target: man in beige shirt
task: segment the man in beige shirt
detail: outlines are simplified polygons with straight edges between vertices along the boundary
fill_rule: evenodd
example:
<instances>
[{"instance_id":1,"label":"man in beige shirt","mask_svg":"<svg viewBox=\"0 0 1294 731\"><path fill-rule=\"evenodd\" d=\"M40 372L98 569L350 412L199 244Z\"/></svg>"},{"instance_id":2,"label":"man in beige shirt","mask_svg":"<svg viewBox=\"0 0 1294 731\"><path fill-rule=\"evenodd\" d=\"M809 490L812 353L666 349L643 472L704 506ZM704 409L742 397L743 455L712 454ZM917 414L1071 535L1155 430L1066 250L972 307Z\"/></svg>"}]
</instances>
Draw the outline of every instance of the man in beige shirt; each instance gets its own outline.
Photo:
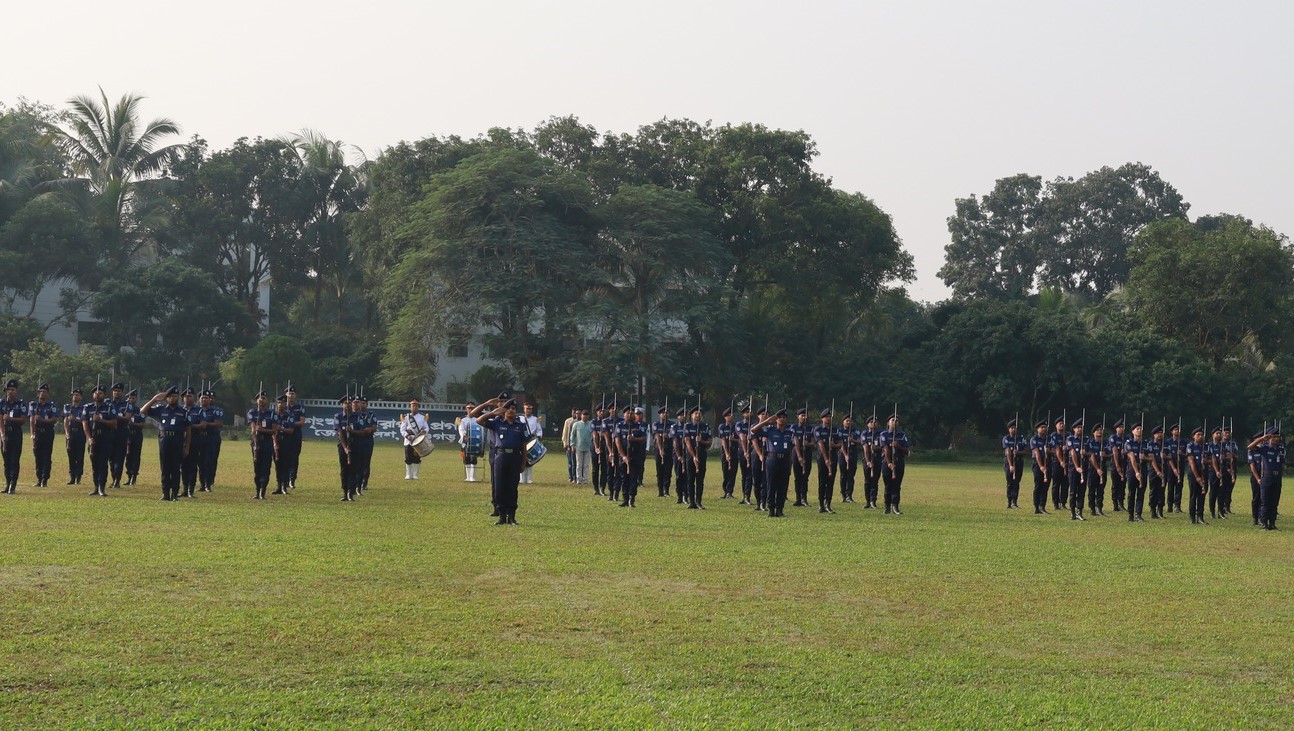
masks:
<instances>
[{"instance_id":1,"label":"man in beige shirt","mask_svg":"<svg viewBox=\"0 0 1294 731\"><path fill-rule=\"evenodd\" d=\"M572 440L571 428L578 420L578 408L572 408L570 416L565 420L562 430L562 443L566 454L568 466L568 481L573 484L576 482L576 454Z\"/></svg>"}]
</instances>

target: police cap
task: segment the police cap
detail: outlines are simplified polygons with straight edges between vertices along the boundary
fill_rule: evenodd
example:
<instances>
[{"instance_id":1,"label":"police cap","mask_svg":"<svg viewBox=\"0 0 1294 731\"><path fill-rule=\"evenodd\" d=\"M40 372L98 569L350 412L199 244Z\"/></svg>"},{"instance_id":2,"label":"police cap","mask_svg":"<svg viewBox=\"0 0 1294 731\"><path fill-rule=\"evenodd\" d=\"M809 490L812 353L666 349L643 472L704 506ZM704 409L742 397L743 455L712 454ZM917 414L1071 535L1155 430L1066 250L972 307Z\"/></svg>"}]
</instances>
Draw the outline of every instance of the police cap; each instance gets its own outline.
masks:
<instances>
[{"instance_id":1,"label":"police cap","mask_svg":"<svg viewBox=\"0 0 1294 731\"><path fill-rule=\"evenodd\" d=\"M724 417L731 416L733 412L731 408L725 408L721 415Z\"/></svg>"},{"instance_id":2,"label":"police cap","mask_svg":"<svg viewBox=\"0 0 1294 731\"><path fill-rule=\"evenodd\" d=\"M37 387L37 391L44 391L49 392L49 387L47 383L42 383Z\"/></svg>"},{"instance_id":3,"label":"police cap","mask_svg":"<svg viewBox=\"0 0 1294 731\"><path fill-rule=\"evenodd\" d=\"M820 418L826 418L831 417L832 413L830 408L824 408L820 413Z\"/></svg>"},{"instance_id":4,"label":"police cap","mask_svg":"<svg viewBox=\"0 0 1294 731\"><path fill-rule=\"evenodd\" d=\"M175 395L179 395L180 391L178 385L173 385L168 387L165 393L168 396Z\"/></svg>"}]
</instances>

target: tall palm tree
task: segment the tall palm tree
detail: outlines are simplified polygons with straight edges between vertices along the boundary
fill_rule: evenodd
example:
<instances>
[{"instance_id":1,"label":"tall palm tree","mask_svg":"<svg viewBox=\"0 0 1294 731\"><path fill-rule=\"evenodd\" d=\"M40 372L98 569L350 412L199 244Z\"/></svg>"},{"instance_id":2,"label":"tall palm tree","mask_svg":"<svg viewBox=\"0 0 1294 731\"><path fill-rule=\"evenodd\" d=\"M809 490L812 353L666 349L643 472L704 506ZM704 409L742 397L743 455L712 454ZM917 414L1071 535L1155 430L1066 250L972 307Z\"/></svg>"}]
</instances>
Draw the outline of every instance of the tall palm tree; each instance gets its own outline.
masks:
<instances>
[{"instance_id":1,"label":"tall palm tree","mask_svg":"<svg viewBox=\"0 0 1294 731\"><path fill-rule=\"evenodd\" d=\"M117 257L117 264L124 264L142 243L138 230L140 223L153 213L142 184L157 176L182 144L163 144L168 137L179 133L178 124L161 117L142 125L139 113L144 96L125 94L113 105L100 87L100 99L85 95L71 98L65 126L52 125L49 136L68 159L73 177L65 181L65 188L83 208L103 235L108 255Z\"/></svg>"}]
</instances>

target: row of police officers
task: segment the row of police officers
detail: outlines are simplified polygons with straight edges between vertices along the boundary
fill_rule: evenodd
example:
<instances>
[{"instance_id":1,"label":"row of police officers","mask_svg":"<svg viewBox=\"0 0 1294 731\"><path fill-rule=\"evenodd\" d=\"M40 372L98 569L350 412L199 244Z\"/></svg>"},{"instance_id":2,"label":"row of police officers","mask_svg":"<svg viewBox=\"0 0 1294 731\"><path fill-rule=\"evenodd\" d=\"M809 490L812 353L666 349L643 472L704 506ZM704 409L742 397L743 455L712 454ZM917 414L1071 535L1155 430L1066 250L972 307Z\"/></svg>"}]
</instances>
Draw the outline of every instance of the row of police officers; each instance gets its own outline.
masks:
<instances>
[{"instance_id":1,"label":"row of police officers","mask_svg":"<svg viewBox=\"0 0 1294 731\"><path fill-rule=\"evenodd\" d=\"M1089 515L1103 516L1108 485L1114 512L1125 511L1130 522L1144 522L1143 509L1148 505L1152 519L1165 519L1165 513L1181 512L1184 495L1192 524L1204 525L1206 505L1212 519L1224 520L1232 515L1232 493L1243 470L1251 486L1251 514L1253 525L1274 531L1286 450L1277 428L1255 433L1243 447L1234 440L1229 426L1197 427L1185 438L1180 424L1151 424L1148 432L1142 423L1127 424L1121 419L1114 422L1107 436L1104 424L1093 424L1089 431L1081 418L1067 425L1064 416L1050 424L1045 420L1035 423L1032 437L1020 435L1017 421L1009 421L1002 442L1008 509L1019 509L1019 494L1027 463L1033 477L1033 513L1048 514L1048 499L1055 510L1069 509L1071 520L1083 521L1085 505Z\"/></svg>"}]
</instances>

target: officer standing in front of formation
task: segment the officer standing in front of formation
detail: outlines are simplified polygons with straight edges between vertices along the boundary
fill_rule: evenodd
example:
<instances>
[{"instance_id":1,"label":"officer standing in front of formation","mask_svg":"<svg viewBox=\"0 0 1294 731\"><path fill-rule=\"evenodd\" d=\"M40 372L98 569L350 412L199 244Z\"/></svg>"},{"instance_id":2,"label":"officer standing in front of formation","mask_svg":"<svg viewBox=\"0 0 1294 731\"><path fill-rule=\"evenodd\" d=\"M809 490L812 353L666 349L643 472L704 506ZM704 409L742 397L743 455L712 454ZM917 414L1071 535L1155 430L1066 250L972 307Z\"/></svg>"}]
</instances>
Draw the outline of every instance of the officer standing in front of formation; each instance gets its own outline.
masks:
<instances>
[{"instance_id":1,"label":"officer standing in front of formation","mask_svg":"<svg viewBox=\"0 0 1294 731\"><path fill-rule=\"evenodd\" d=\"M74 388L71 392L71 401L63 406L64 423L63 427L68 458L69 479L67 485L79 484L83 475L86 440L86 434L82 422L86 405L81 402L83 394L80 388Z\"/></svg>"},{"instance_id":2,"label":"officer standing in front of formation","mask_svg":"<svg viewBox=\"0 0 1294 731\"><path fill-rule=\"evenodd\" d=\"M297 400L297 392L294 386L289 383L284 392L287 402L286 410L290 416L291 431L287 433L289 438L286 444L281 444L281 449L285 449L289 452L290 462L290 472L287 479L286 489L295 489L303 445L303 441L306 419L305 409Z\"/></svg>"},{"instance_id":3,"label":"officer standing in front of formation","mask_svg":"<svg viewBox=\"0 0 1294 731\"><path fill-rule=\"evenodd\" d=\"M348 394L339 399L338 403L340 410L334 414L333 421L334 431L338 441L337 448L339 463L339 469L340 483L343 494L341 501L346 502L354 500L352 477L352 462L349 431L350 425L350 418L351 398Z\"/></svg>"},{"instance_id":4,"label":"officer standing in front of formation","mask_svg":"<svg viewBox=\"0 0 1294 731\"><path fill-rule=\"evenodd\" d=\"M495 446L491 468L496 480L498 517L496 525L517 524L516 513L518 506L518 486L521 474L526 462L527 445L532 436L525 421L518 417L516 400L510 398L479 418L478 423L491 433Z\"/></svg>"},{"instance_id":5,"label":"officer standing in front of formation","mask_svg":"<svg viewBox=\"0 0 1294 731\"><path fill-rule=\"evenodd\" d=\"M38 386L38 397L29 406L31 433L36 474L36 487L47 487L52 470L52 458L55 426L59 416L59 409L49 398L49 386L43 383Z\"/></svg>"},{"instance_id":6,"label":"officer standing in front of formation","mask_svg":"<svg viewBox=\"0 0 1294 731\"><path fill-rule=\"evenodd\" d=\"M1002 440L1002 446L1004 458L1004 472L1006 483L1007 509L1018 509L1018 498L1024 463L1024 455L1027 450L1027 446L1022 437L1018 436L1018 425L1016 420L1012 420L1007 423L1007 433Z\"/></svg>"},{"instance_id":7,"label":"officer standing in front of formation","mask_svg":"<svg viewBox=\"0 0 1294 731\"><path fill-rule=\"evenodd\" d=\"M652 437L655 449L656 460L656 477L658 489L658 497L668 497L670 493L674 463L673 441L670 435L670 425L668 410L662 406L658 411L658 418L652 429Z\"/></svg>"},{"instance_id":8,"label":"officer standing in front of formation","mask_svg":"<svg viewBox=\"0 0 1294 731\"><path fill-rule=\"evenodd\" d=\"M1029 440L1029 445L1034 484L1033 499L1035 515L1048 514L1046 507L1048 488L1048 473L1047 440L1046 432L1047 424L1045 420L1037 422L1034 426L1035 435Z\"/></svg>"},{"instance_id":9,"label":"officer standing in front of formation","mask_svg":"<svg viewBox=\"0 0 1294 731\"><path fill-rule=\"evenodd\" d=\"M1106 443L1111 459L1111 488L1112 508L1117 513L1125 509L1124 503L1125 499L1127 479L1127 462L1125 452L1125 447L1127 440L1125 433L1125 425L1123 419L1118 419L1113 426L1113 432Z\"/></svg>"},{"instance_id":10,"label":"officer standing in front of formation","mask_svg":"<svg viewBox=\"0 0 1294 731\"><path fill-rule=\"evenodd\" d=\"M197 393L190 387L186 387L181 393L181 406L189 433L189 444L181 464L181 486L180 497L193 498L195 497L205 441L205 424L200 407L197 402Z\"/></svg>"},{"instance_id":11,"label":"officer standing in front of formation","mask_svg":"<svg viewBox=\"0 0 1294 731\"><path fill-rule=\"evenodd\" d=\"M0 417L3 421L3 458L6 483L5 493L15 494L20 472L20 466L23 442L23 426L28 422L28 406L17 395L18 380L12 379L5 384L5 400L0 403Z\"/></svg>"},{"instance_id":12,"label":"officer standing in front of formation","mask_svg":"<svg viewBox=\"0 0 1294 731\"><path fill-rule=\"evenodd\" d=\"M722 419L716 428L720 446L722 499L728 499L734 496L739 468L737 464L740 451L732 408L726 408L722 413Z\"/></svg>"},{"instance_id":13,"label":"officer standing in front of formation","mask_svg":"<svg viewBox=\"0 0 1294 731\"><path fill-rule=\"evenodd\" d=\"M1051 499L1055 510L1059 512L1067 502L1068 476L1065 469L1066 461L1063 453L1067 436L1065 431L1066 421L1063 417L1054 422L1054 429L1047 439L1049 484L1051 488Z\"/></svg>"},{"instance_id":14,"label":"officer standing in front of formation","mask_svg":"<svg viewBox=\"0 0 1294 731\"><path fill-rule=\"evenodd\" d=\"M250 436L254 473L255 499L262 500L266 499L267 486L270 479L270 471L278 445L276 435L277 425L273 410L269 406L269 394L263 390L256 394L256 403L246 412L246 419L251 431Z\"/></svg>"},{"instance_id":15,"label":"officer standing in front of formation","mask_svg":"<svg viewBox=\"0 0 1294 731\"><path fill-rule=\"evenodd\" d=\"M807 497L809 480L811 475L813 462L813 428L808 422L808 407L801 407L796 414L796 423L790 427L793 440L792 475L794 483L795 497L794 506L800 507L808 506Z\"/></svg>"},{"instance_id":16,"label":"officer standing in front of formation","mask_svg":"<svg viewBox=\"0 0 1294 731\"><path fill-rule=\"evenodd\" d=\"M1087 445L1088 458L1087 475L1084 482L1087 486L1089 512L1095 516L1105 516L1103 511L1108 467L1106 445L1104 437L1104 424L1095 424Z\"/></svg>"},{"instance_id":17,"label":"officer standing in front of formation","mask_svg":"<svg viewBox=\"0 0 1294 731\"><path fill-rule=\"evenodd\" d=\"M883 462L882 450L879 445L880 430L877 417L873 415L866 420L866 428L863 432L864 457L863 462L865 473L864 481L866 502L865 509L874 509L878 508L879 492Z\"/></svg>"},{"instance_id":18,"label":"officer standing in front of formation","mask_svg":"<svg viewBox=\"0 0 1294 731\"><path fill-rule=\"evenodd\" d=\"M83 411L83 430L87 436L87 448L90 455L93 487L92 496L106 496L105 489L109 474L109 457L113 442L113 433L117 425L116 415L111 403L105 397L105 391L97 384L92 391L92 401Z\"/></svg>"},{"instance_id":19,"label":"officer standing in front of formation","mask_svg":"<svg viewBox=\"0 0 1294 731\"><path fill-rule=\"evenodd\" d=\"M173 501L177 499L180 491L182 462L188 453L190 445L190 432L185 410L178 404L180 389L176 386L172 386L164 392L159 392L141 408L141 414L155 419L158 423L160 468L161 474L162 500ZM96 482L102 495L102 487L98 480L98 465L96 465Z\"/></svg>"},{"instance_id":20,"label":"officer standing in front of formation","mask_svg":"<svg viewBox=\"0 0 1294 731\"><path fill-rule=\"evenodd\" d=\"M109 456L109 465L113 488L120 488L123 475L129 439L128 426L130 420L129 403L124 396L125 386L119 382L112 385L111 398L113 409L118 421L117 427L112 434L113 443L111 452Z\"/></svg>"},{"instance_id":21,"label":"officer standing in front of formation","mask_svg":"<svg viewBox=\"0 0 1294 731\"><path fill-rule=\"evenodd\" d=\"M905 432L899 429L899 416L895 414L889 418L889 428L881 434L881 442L885 460L885 470L883 476L886 492L887 514L902 515L900 507L902 483L904 478L906 460L911 451L911 444Z\"/></svg>"},{"instance_id":22,"label":"officer standing in front of formation","mask_svg":"<svg viewBox=\"0 0 1294 731\"><path fill-rule=\"evenodd\" d=\"M1143 522L1142 511L1144 502L1146 483L1146 444L1142 438L1143 428L1141 422L1132 425L1130 438L1124 444L1124 452L1126 460L1126 477L1127 481L1126 510L1130 522Z\"/></svg>"},{"instance_id":23,"label":"officer standing in front of formation","mask_svg":"<svg viewBox=\"0 0 1294 731\"><path fill-rule=\"evenodd\" d=\"M352 476L355 483L355 494L362 494L367 490L375 441L374 435L378 425L377 418L369 411L367 398L362 394L353 401L351 430L350 430L353 461Z\"/></svg>"},{"instance_id":24,"label":"officer standing in front of formation","mask_svg":"<svg viewBox=\"0 0 1294 731\"><path fill-rule=\"evenodd\" d=\"M712 445L713 438L710 426L702 420L702 413L699 405L691 408L690 421L686 426L684 442L688 451L688 458L685 466L688 471L688 481L691 500L688 509L704 509L703 503L704 483L707 469L708 450Z\"/></svg>"},{"instance_id":25,"label":"officer standing in front of formation","mask_svg":"<svg viewBox=\"0 0 1294 731\"><path fill-rule=\"evenodd\" d=\"M141 461L143 442L143 431L146 421L138 404L138 393L137 389L131 389L125 396L127 404L127 447L124 467L127 485L136 485Z\"/></svg>"},{"instance_id":26,"label":"officer standing in front of formation","mask_svg":"<svg viewBox=\"0 0 1294 731\"><path fill-rule=\"evenodd\" d=\"M222 441L222 432L225 415L223 408L216 404L214 390L207 389L202 392L200 399L201 412L203 417L205 438L202 463L199 479L200 491L211 492L215 482Z\"/></svg>"},{"instance_id":27,"label":"officer standing in front of formation","mask_svg":"<svg viewBox=\"0 0 1294 731\"><path fill-rule=\"evenodd\" d=\"M418 480L421 461L421 457L412 445L417 436L429 436L428 424L425 415L420 412L420 402L416 399L411 399L409 403L409 412L401 417L400 427L404 448L404 458L406 470L405 480ZM467 445L463 428L466 422L462 421L459 426L460 440L465 455Z\"/></svg>"},{"instance_id":28,"label":"officer standing in front of formation","mask_svg":"<svg viewBox=\"0 0 1294 731\"><path fill-rule=\"evenodd\" d=\"M492 517L501 517L499 498L499 476L494 467L499 448L499 434L493 431L485 430L488 435L490 444L488 455L490 465ZM506 391L502 391L497 398L487 400L470 408L464 417L463 422L470 420L484 428L483 415L487 410L511 400L510 394Z\"/></svg>"},{"instance_id":29,"label":"officer standing in front of formation","mask_svg":"<svg viewBox=\"0 0 1294 731\"><path fill-rule=\"evenodd\" d=\"M738 460L739 480L740 480L743 497L739 504L744 505L751 505L751 499L754 488L754 477L751 464L752 452L750 433L752 423L750 419L751 411L749 403L741 407L740 418L734 425L734 430L738 441L740 453Z\"/></svg>"},{"instance_id":30,"label":"officer standing in front of formation","mask_svg":"<svg viewBox=\"0 0 1294 731\"><path fill-rule=\"evenodd\" d=\"M837 433L838 450L837 457L837 470L840 476L840 491L843 503L854 503L853 497L858 460L861 432L853 427L853 413L848 413L842 421L842 425ZM832 512L829 498L826 507L828 512Z\"/></svg>"},{"instance_id":31,"label":"officer standing in front of formation","mask_svg":"<svg viewBox=\"0 0 1294 731\"><path fill-rule=\"evenodd\" d=\"M794 455L794 438L787 426L787 413L784 408L774 414L763 418L751 428L752 438L762 439L765 464L767 488L766 507L770 518L783 517L791 471L790 462Z\"/></svg>"},{"instance_id":32,"label":"officer standing in front of formation","mask_svg":"<svg viewBox=\"0 0 1294 731\"><path fill-rule=\"evenodd\" d=\"M1262 512L1260 521L1262 530L1277 530L1276 522L1280 497L1284 458L1284 451L1279 430L1273 427L1266 430L1262 437L1251 441L1247 448L1257 451L1257 457L1260 468L1260 483L1262 506Z\"/></svg>"},{"instance_id":33,"label":"officer standing in front of formation","mask_svg":"<svg viewBox=\"0 0 1294 731\"><path fill-rule=\"evenodd\" d=\"M288 494L292 471L291 462L291 436L295 426L295 417L288 411L287 398L285 394L281 394L276 398L275 413L278 447L275 454L274 470L277 489L270 494Z\"/></svg>"},{"instance_id":34,"label":"officer standing in front of formation","mask_svg":"<svg viewBox=\"0 0 1294 731\"><path fill-rule=\"evenodd\" d=\"M831 408L820 411L820 424L813 429L813 439L818 458L816 464L818 472L818 496L820 512L830 512L829 506L833 498L835 474L836 434L832 424L833 416Z\"/></svg>"},{"instance_id":35,"label":"officer standing in front of formation","mask_svg":"<svg viewBox=\"0 0 1294 731\"><path fill-rule=\"evenodd\" d=\"M542 425L535 413L535 405L528 401L523 404L524 418L526 424L532 438L542 438ZM526 484L534 483L533 466L526 464L526 460L523 459L524 468L521 481ZM528 445L523 445L524 450Z\"/></svg>"},{"instance_id":36,"label":"officer standing in front of formation","mask_svg":"<svg viewBox=\"0 0 1294 731\"><path fill-rule=\"evenodd\" d=\"M1204 428L1198 427L1192 431L1192 439L1186 446L1186 466L1188 501L1191 524L1207 524L1203 518L1205 498L1208 484L1207 471L1208 451L1204 439Z\"/></svg>"}]
</instances>

